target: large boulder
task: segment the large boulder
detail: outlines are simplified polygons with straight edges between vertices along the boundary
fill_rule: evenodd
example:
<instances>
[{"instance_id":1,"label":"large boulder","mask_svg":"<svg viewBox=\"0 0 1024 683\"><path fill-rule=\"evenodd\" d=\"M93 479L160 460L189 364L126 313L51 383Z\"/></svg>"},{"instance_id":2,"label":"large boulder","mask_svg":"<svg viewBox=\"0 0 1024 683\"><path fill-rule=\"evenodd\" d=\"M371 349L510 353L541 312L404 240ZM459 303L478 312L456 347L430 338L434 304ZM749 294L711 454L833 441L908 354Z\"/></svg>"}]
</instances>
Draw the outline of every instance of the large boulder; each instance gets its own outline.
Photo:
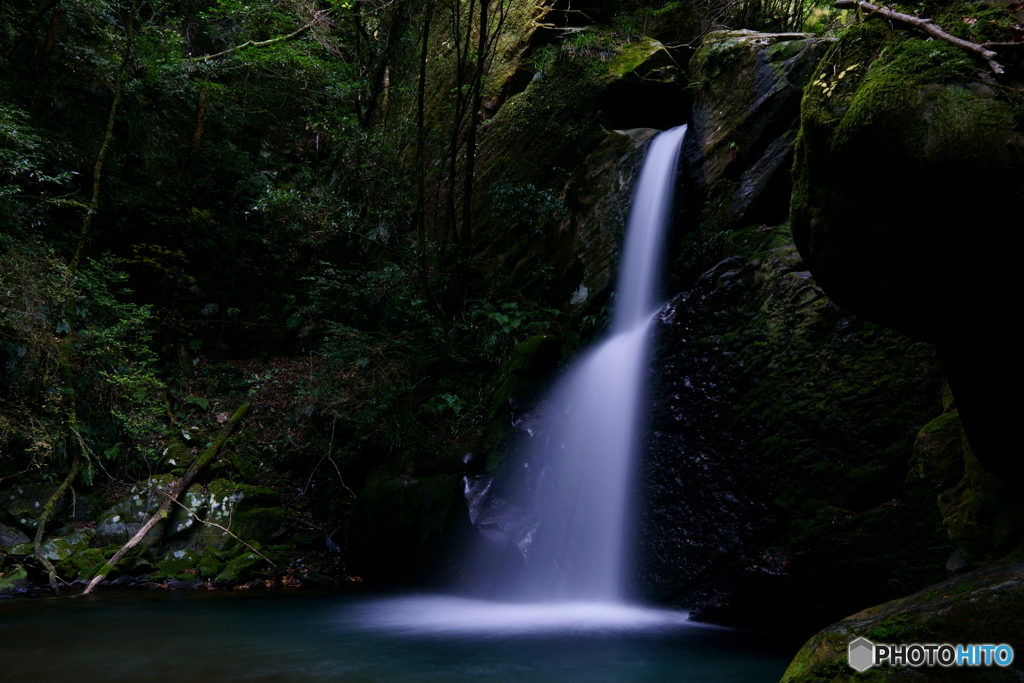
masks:
<instances>
[{"instance_id":1,"label":"large boulder","mask_svg":"<svg viewBox=\"0 0 1024 683\"><path fill-rule=\"evenodd\" d=\"M851 312L934 344L941 355L963 424L979 462L995 475L1024 479L1024 464L1013 434L1017 405L1006 397L1007 388L1021 385L1021 368L1012 345L1012 314L1021 289L1015 266L1017 239L1011 236L1024 210L1024 141L1021 92L977 78L977 66L967 54L943 41L931 40L876 20L851 26L822 59L803 100L792 197L792 234L812 273L832 299ZM964 25L959 14L948 18L949 26Z\"/></svg>"},{"instance_id":2,"label":"large boulder","mask_svg":"<svg viewBox=\"0 0 1024 683\"><path fill-rule=\"evenodd\" d=\"M284 519L280 496L272 490L264 487L234 483L226 479L216 479L204 489L192 487L185 497L186 503L194 513L187 516L193 521L191 526L183 513L171 518L170 533L179 530L176 535L168 534L162 548L164 552L191 549L202 552L205 547L212 547L216 549L230 549L237 544L236 536L247 541L255 540L264 543L277 536ZM179 505L179 513L185 512Z\"/></svg>"},{"instance_id":3,"label":"large boulder","mask_svg":"<svg viewBox=\"0 0 1024 683\"><path fill-rule=\"evenodd\" d=\"M808 641L792 661L782 679L782 683L841 683L849 681L885 681L893 683L937 683L952 680L966 680L984 682L1018 681L1024 679L1024 668L1017 657L1010 667L969 667L959 671L942 667L881 667L860 674L847 665L848 644L862 636L875 643L934 643L967 644L977 643L1010 644L1018 654L1024 647L1024 591L1020 589L1024 576L1024 562L1018 557L931 586L912 595L864 610L827 627Z\"/></svg>"},{"instance_id":4,"label":"large boulder","mask_svg":"<svg viewBox=\"0 0 1024 683\"><path fill-rule=\"evenodd\" d=\"M49 484L41 483L34 483L16 486L0 493L0 508L15 525L28 532L34 534L38 519L57 487ZM68 511L68 497L63 497L54 508L47 522L48 529L56 528L62 526L65 522Z\"/></svg>"}]
</instances>

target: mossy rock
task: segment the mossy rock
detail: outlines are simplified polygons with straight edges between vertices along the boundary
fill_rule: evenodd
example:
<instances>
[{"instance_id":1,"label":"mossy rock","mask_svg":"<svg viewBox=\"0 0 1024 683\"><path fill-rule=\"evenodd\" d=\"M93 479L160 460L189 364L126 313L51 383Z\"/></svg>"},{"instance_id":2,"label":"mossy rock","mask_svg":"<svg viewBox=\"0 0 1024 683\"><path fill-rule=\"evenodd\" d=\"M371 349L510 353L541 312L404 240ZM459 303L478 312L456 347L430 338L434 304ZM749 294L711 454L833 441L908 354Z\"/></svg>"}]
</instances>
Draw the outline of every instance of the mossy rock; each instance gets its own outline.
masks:
<instances>
[{"instance_id":1,"label":"mossy rock","mask_svg":"<svg viewBox=\"0 0 1024 683\"><path fill-rule=\"evenodd\" d=\"M938 503L947 532L967 561L979 565L1006 555L1024 538L1024 502L1017 485L989 474L978 461L965 437L961 447L964 475L957 485L939 494Z\"/></svg>"},{"instance_id":2,"label":"mossy rock","mask_svg":"<svg viewBox=\"0 0 1024 683\"><path fill-rule=\"evenodd\" d=\"M69 579L85 582L91 579L106 563L108 558L113 556L117 549L111 548L106 551L96 548L86 548L63 560L56 563L56 567L61 575Z\"/></svg>"},{"instance_id":3,"label":"mossy rock","mask_svg":"<svg viewBox=\"0 0 1024 683\"><path fill-rule=\"evenodd\" d=\"M490 188L502 179L517 183L528 182L547 187L573 169L604 137L600 107L602 95L611 87L623 81L650 79L681 91L685 84L685 78L663 45L649 38L639 38L610 50L610 57L588 53L572 54L558 49L547 67L535 76L526 89L509 100L482 128L479 158L479 182L481 187ZM686 112L680 101L680 109L665 126L685 122ZM650 125L639 119L628 123L629 127Z\"/></svg>"},{"instance_id":4,"label":"mossy rock","mask_svg":"<svg viewBox=\"0 0 1024 683\"><path fill-rule=\"evenodd\" d=\"M864 610L827 627L808 641L793 659L782 678L782 683L877 681L939 683L957 675L951 670L935 667L906 668L885 666L859 674L847 666L848 643L861 636L878 643L1008 643L1018 652L1024 645L1024 592L1020 589L1024 576L1024 564L1018 559L1003 561L929 587L912 595ZM997 667L970 670L970 680L995 681L1017 680L1024 675L1024 669L1016 662L1007 670Z\"/></svg>"},{"instance_id":5,"label":"mossy rock","mask_svg":"<svg viewBox=\"0 0 1024 683\"><path fill-rule=\"evenodd\" d=\"M652 423L638 485L643 491L640 581L650 599L674 601L691 609L691 618L755 629L769 622L792 633L809 633L865 604L895 598L941 579L953 548L942 527L934 485L906 478L915 435L940 412L941 369L933 349L878 325L851 316L829 300L792 244L775 247L776 235L753 228L734 234L749 255L726 258L701 276L693 289L674 298L657 318L652 378Z\"/></svg>"},{"instance_id":6,"label":"mossy rock","mask_svg":"<svg viewBox=\"0 0 1024 683\"><path fill-rule=\"evenodd\" d=\"M216 479L208 485L209 501L205 520L229 529L237 535L236 524L245 519L245 514L251 511L279 506L281 502L280 495L273 490L265 487L237 484L225 479ZM200 548L211 545L221 550L234 543L231 535L216 526L204 525L190 542L193 547ZM261 513L243 524L251 526L253 530L263 534L262 527L258 520L270 513ZM275 533L280 525L280 521L270 533Z\"/></svg>"},{"instance_id":7,"label":"mossy rock","mask_svg":"<svg viewBox=\"0 0 1024 683\"><path fill-rule=\"evenodd\" d=\"M67 527L57 530L58 535L46 539L41 545L40 549L43 556L54 562L62 561L87 548L96 533L94 529L87 528L77 529Z\"/></svg>"},{"instance_id":8,"label":"mossy rock","mask_svg":"<svg viewBox=\"0 0 1024 683\"><path fill-rule=\"evenodd\" d=\"M554 275L552 300L568 309L570 317L577 318L585 314L596 301L606 300L612 286L620 255L620 248L634 192L635 183L651 140L659 131L647 127L607 132L603 140L573 171L563 191L567 213L552 234L535 248L543 250L542 261L551 266Z\"/></svg>"},{"instance_id":9,"label":"mossy rock","mask_svg":"<svg viewBox=\"0 0 1024 683\"><path fill-rule=\"evenodd\" d=\"M231 531L241 539L245 541L257 541L261 543L268 543L279 531L284 520L284 514L281 509L276 508L257 508L236 513L232 521ZM229 549L237 542L232 539L225 543L225 549Z\"/></svg>"},{"instance_id":10,"label":"mossy rock","mask_svg":"<svg viewBox=\"0 0 1024 683\"><path fill-rule=\"evenodd\" d=\"M27 572L21 564L15 564L4 568L0 575L0 596L16 595L27 591L28 585L28 576Z\"/></svg>"},{"instance_id":11,"label":"mossy rock","mask_svg":"<svg viewBox=\"0 0 1024 683\"><path fill-rule=\"evenodd\" d=\"M196 566L200 577L204 579L213 579L224 570L225 562L222 553L212 546L207 546L202 549L201 556Z\"/></svg>"},{"instance_id":12,"label":"mossy rock","mask_svg":"<svg viewBox=\"0 0 1024 683\"><path fill-rule=\"evenodd\" d=\"M178 504L173 506L166 522L165 537L169 538L179 534L188 533L201 525L200 521L207 509L209 502L209 494L201 484L192 484L186 492L179 497Z\"/></svg>"},{"instance_id":13,"label":"mossy rock","mask_svg":"<svg viewBox=\"0 0 1024 683\"><path fill-rule=\"evenodd\" d=\"M265 487L242 484L238 484L225 479L217 479L209 484L208 489L210 496L222 500L230 497L234 497L233 509L237 511L245 511L251 509L281 505L280 495L272 489Z\"/></svg>"},{"instance_id":14,"label":"mossy rock","mask_svg":"<svg viewBox=\"0 0 1024 683\"><path fill-rule=\"evenodd\" d=\"M55 491L57 487L53 485L40 483L31 483L13 487L0 493L0 507L6 514L11 523L19 527L30 534L34 534L38 519L50 498ZM47 531L55 529L65 524L68 508L68 498L63 497L51 514L47 522Z\"/></svg>"},{"instance_id":15,"label":"mossy rock","mask_svg":"<svg viewBox=\"0 0 1024 683\"><path fill-rule=\"evenodd\" d=\"M516 407L520 410L531 405L538 392L554 371L563 351L562 340L553 335L542 334L531 337L519 343L502 365L498 374L497 383L483 428L476 437L459 442L457 455L464 455L464 464L473 469L472 463L487 463L486 469L494 471L510 447L509 440L515 441L515 435L510 435L510 418Z\"/></svg>"},{"instance_id":16,"label":"mossy rock","mask_svg":"<svg viewBox=\"0 0 1024 683\"><path fill-rule=\"evenodd\" d=\"M240 553L228 561L221 572L213 579L216 583L224 585L228 584L243 583L251 579L254 572L266 560L258 554L248 548L241 548Z\"/></svg>"},{"instance_id":17,"label":"mossy rock","mask_svg":"<svg viewBox=\"0 0 1024 683\"><path fill-rule=\"evenodd\" d=\"M910 477L916 476L927 481L940 492L958 484L964 473L963 432L958 413L955 409L950 412L945 413L922 427L915 440L910 470Z\"/></svg>"},{"instance_id":18,"label":"mossy rock","mask_svg":"<svg viewBox=\"0 0 1024 683\"><path fill-rule=\"evenodd\" d=\"M133 485L127 494L122 497L100 515L96 529L96 539L99 544L116 543L123 544L131 538L160 507L178 480L172 475L166 474L151 477L145 481ZM153 527L140 544L144 548L148 549L155 553L162 538L164 522L160 521Z\"/></svg>"},{"instance_id":19,"label":"mossy rock","mask_svg":"<svg viewBox=\"0 0 1024 683\"><path fill-rule=\"evenodd\" d=\"M154 578L171 577L175 577L181 579L186 579L195 578L194 572L187 573L186 570L195 570L201 559L201 555L192 549L184 549L167 553L161 561L155 564L159 574Z\"/></svg>"},{"instance_id":20,"label":"mossy rock","mask_svg":"<svg viewBox=\"0 0 1024 683\"><path fill-rule=\"evenodd\" d=\"M829 41L802 34L769 34L750 31L719 31L707 34L690 63L691 76L697 90L691 127L684 145L684 155L693 186L705 191L722 178L738 180L742 172L759 159L771 143L787 132L797 118L802 91L818 61L828 47Z\"/></svg>"}]
</instances>

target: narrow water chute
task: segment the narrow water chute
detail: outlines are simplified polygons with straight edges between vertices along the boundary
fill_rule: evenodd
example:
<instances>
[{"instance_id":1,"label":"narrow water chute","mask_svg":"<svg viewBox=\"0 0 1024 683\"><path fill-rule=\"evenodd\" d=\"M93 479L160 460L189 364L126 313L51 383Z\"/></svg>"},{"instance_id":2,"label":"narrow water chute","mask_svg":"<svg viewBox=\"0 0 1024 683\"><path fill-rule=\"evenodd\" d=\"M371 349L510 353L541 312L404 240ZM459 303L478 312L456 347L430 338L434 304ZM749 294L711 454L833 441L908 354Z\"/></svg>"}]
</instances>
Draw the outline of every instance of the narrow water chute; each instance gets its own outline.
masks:
<instances>
[{"instance_id":1,"label":"narrow water chute","mask_svg":"<svg viewBox=\"0 0 1024 683\"><path fill-rule=\"evenodd\" d=\"M626 542L630 535L628 497L646 393L646 368L649 361L649 326L655 312L666 229L670 225L679 151L687 127L683 126L661 133L652 141L640 173L626 230L611 328L608 337L574 364L545 400L554 419L547 437L535 439L524 462L536 469L530 481L529 506L538 523L535 532L519 547L526 560L521 572L504 574L512 584L498 588L503 597L526 602L580 600L619 602L625 599Z\"/></svg>"}]
</instances>

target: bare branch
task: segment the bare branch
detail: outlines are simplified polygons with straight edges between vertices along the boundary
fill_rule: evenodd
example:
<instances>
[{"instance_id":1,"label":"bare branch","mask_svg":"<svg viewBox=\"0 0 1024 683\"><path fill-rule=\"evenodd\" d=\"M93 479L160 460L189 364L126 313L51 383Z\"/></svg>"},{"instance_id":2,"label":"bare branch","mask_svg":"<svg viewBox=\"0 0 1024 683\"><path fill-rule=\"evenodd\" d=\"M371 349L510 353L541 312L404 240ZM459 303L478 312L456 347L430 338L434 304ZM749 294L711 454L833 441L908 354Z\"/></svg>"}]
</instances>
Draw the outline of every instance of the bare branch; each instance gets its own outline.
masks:
<instances>
[{"instance_id":1,"label":"bare branch","mask_svg":"<svg viewBox=\"0 0 1024 683\"><path fill-rule=\"evenodd\" d=\"M216 53L199 57L182 58L182 62L200 62L215 59L249 47L259 48L268 46L272 44L297 38L320 22L320 13L317 13L313 20L303 26L295 31L289 34L262 41L249 41L223 51ZM156 63L166 63L167 59L160 59Z\"/></svg>"},{"instance_id":2,"label":"bare branch","mask_svg":"<svg viewBox=\"0 0 1024 683\"><path fill-rule=\"evenodd\" d=\"M217 523L202 519L186 506L179 501L173 498L168 493L161 491L157 491L162 495L168 498L170 502L179 506L195 519L205 525L212 526L220 529L264 559L272 565L276 567L275 563L252 546L225 527Z\"/></svg>"},{"instance_id":3,"label":"bare branch","mask_svg":"<svg viewBox=\"0 0 1024 683\"><path fill-rule=\"evenodd\" d=\"M904 24L923 31L931 36L948 42L972 54L986 62L990 71L994 74L1003 74L1005 69L997 60L998 54L982 45L956 37L946 32L931 19L917 17L892 10L861 0L837 0L833 6L839 9L855 9L859 8L869 13L869 17L877 15L898 23Z\"/></svg>"}]
</instances>

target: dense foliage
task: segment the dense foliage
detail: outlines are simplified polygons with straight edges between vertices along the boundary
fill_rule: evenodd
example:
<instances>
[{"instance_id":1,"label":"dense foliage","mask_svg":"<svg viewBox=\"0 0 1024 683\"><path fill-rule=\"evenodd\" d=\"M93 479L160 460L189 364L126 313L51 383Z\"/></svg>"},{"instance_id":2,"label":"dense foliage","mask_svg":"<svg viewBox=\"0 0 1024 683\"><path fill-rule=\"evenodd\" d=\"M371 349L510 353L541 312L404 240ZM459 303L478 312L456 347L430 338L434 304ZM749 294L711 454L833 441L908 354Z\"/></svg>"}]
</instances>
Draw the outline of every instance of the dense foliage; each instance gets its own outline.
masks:
<instances>
[{"instance_id":1,"label":"dense foliage","mask_svg":"<svg viewBox=\"0 0 1024 683\"><path fill-rule=\"evenodd\" d=\"M570 321L543 260L506 256L548 233L566 214L559 177L531 179L479 169L477 134L506 99L525 86L523 69L546 73L553 62L602 64L645 33L661 35L683 59L695 34L727 24L793 29L813 19L803 2L603 3L578 14L551 8L544 33L535 33L535 5L497 0L247 0L5 0L0 7L0 480L96 485L109 491L158 472L180 473L181 452L197 454L241 401L255 406L224 467L253 484L306 482L291 511L319 505L321 514L337 518L370 472L384 464L409 472L432 472L487 437L496 412L494 395L517 345L533 335L552 335L571 350L607 316L606 302Z\"/></svg>"}]
</instances>

